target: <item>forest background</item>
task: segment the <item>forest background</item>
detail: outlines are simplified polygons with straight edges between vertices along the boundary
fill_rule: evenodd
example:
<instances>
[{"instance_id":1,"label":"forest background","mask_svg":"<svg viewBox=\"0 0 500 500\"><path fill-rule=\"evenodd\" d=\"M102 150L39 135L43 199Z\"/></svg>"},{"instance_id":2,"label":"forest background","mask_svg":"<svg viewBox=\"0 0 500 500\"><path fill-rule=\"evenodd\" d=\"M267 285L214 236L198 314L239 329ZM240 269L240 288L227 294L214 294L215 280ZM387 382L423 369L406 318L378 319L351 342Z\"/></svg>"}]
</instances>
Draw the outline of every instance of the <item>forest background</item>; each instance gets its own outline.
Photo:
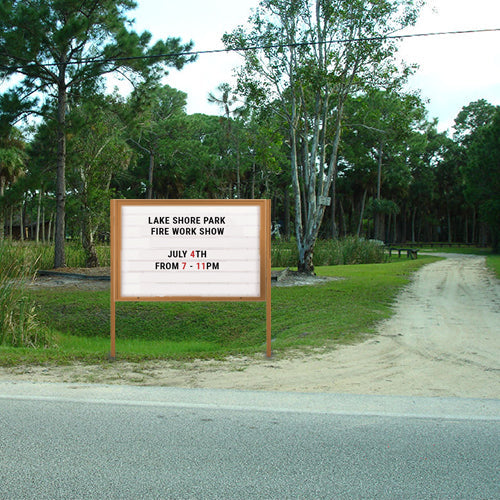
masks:
<instances>
[{"instance_id":1,"label":"forest background","mask_svg":"<svg viewBox=\"0 0 500 500\"><path fill-rule=\"evenodd\" d=\"M388 0L345 2L263 0L246 27L228 31L224 39L226 49L241 52L245 58L236 85L222 84L208 98L221 109L219 116L186 113L186 93L163 83L167 68L196 64L192 44L173 37L151 44L151 34L129 31L127 13L135 6L133 1L83 2L40 0L36 2L2 2L0 48L1 77L14 77L15 85L0 96L0 238L55 242L55 267L65 266L64 243L68 238L82 242L88 267L100 264L95 244L109 238L109 199L114 198L271 198L274 236L297 241L300 269L313 271L312 256L317 239L335 239L349 235L391 243L456 242L498 246L500 231L500 107L481 99L465 104L456 117L453 134L438 131L438 122L428 118L425 101L415 92L408 92L403 84L414 69L394 63L398 39L390 37L394 30L413 25L418 17L419 2ZM106 92L106 75L117 72L127 77L134 89L128 94Z\"/></svg>"}]
</instances>

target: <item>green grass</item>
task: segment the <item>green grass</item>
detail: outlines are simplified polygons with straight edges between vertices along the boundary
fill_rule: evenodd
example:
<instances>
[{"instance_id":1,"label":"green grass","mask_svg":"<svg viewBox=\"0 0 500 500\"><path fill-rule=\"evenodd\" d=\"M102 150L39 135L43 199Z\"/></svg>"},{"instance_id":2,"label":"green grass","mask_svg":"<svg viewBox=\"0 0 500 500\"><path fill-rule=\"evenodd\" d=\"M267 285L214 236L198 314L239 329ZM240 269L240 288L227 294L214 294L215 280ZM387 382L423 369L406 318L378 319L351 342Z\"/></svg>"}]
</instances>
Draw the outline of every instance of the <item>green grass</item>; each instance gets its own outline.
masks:
<instances>
[{"instance_id":1,"label":"green grass","mask_svg":"<svg viewBox=\"0 0 500 500\"><path fill-rule=\"evenodd\" d=\"M500 255L488 255L486 261L487 259L487 264L495 273L498 279L500 279Z\"/></svg>"},{"instance_id":2,"label":"green grass","mask_svg":"<svg viewBox=\"0 0 500 500\"><path fill-rule=\"evenodd\" d=\"M317 274L339 278L321 285L272 289L272 321L273 353L279 353L291 348L321 347L356 342L373 332L377 322L389 316L394 299L398 292L408 281L411 273L426 263L437 260L431 256L415 260L401 259L391 263L325 267L317 268ZM265 351L265 304L248 302L170 302L118 302L116 306L116 349L118 358L135 361L151 359L191 359L201 357L223 357L230 354L250 354ZM55 289L34 291L32 296L37 305L37 320L52 332L55 344L46 348L31 349L0 346L0 364L9 365L24 363L69 363L76 360L99 362L107 359L109 351L110 309L110 291L62 291Z\"/></svg>"}]
</instances>

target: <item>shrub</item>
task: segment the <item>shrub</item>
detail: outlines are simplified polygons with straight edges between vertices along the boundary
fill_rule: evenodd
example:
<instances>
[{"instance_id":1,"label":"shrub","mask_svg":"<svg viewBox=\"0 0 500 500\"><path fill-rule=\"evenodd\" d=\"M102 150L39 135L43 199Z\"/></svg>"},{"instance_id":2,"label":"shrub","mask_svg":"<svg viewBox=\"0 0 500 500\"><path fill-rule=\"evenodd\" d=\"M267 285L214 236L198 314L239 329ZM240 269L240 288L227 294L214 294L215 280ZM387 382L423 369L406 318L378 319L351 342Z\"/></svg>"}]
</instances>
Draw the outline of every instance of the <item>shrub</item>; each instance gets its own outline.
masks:
<instances>
[{"instance_id":1,"label":"shrub","mask_svg":"<svg viewBox=\"0 0 500 500\"><path fill-rule=\"evenodd\" d=\"M6 242L0 245L0 250L2 253L0 256L0 262L16 262L19 266L31 269L34 272L39 269L49 269L53 268L54 262L54 249L53 245L44 243L24 242ZM67 267L85 267L86 258L85 253L79 242L67 242L65 246L66 260ZM97 246L97 252L101 266L110 266L110 247L105 245ZM14 271L12 266L9 272Z\"/></svg>"},{"instance_id":2,"label":"shrub","mask_svg":"<svg viewBox=\"0 0 500 500\"><path fill-rule=\"evenodd\" d=\"M386 262L386 257L383 245L376 241L368 240L352 236L349 236L342 239L328 240L318 240L315 247L313 261L315 266L322 266L377 263ZM272 267L293 267L297 265L298 259L298 251L295 241L286 242L282 241L277 242L273 240L272 251Z\"/></svg>"},{"instance_id":3,"label":"shrub","mask_svg":"<svg viewBox=\"0 0 500 500\"><path fill-rule=\"evenodd\" d=\"M35 305L28 295L26 284L32 274L33 264L25 261L27 255L21 253L13 254L11 247L0 243L0 345L8 345L16 347L32 347L47 346L53 343L48 330L37 323Z\"/></svg>"}]
</instances>

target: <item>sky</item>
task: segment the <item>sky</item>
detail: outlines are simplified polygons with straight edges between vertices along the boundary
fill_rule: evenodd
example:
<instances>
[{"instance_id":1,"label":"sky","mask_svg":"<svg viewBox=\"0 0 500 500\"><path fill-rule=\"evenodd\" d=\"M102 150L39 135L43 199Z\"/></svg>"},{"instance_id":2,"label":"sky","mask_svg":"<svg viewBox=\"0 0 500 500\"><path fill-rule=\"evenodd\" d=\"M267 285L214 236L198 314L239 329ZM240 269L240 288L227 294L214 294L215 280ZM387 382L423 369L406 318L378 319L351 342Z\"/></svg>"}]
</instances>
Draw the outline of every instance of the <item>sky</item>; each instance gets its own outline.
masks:
<instances>
[{"instance_id":1,"label":"sky","mask_svg":"<svg viewBox=\"0 0 500 500\"><path fill-rule=\"evenodd\" d=\"M439 118L439 130L450 129L456 116L462 107L482 97L494 105L500 105L500 31L492 33L453 35L406 39L400 43L400 55L408 63L417 63L420 67L408 83L411 90L420 90L422 97L426 100L430 118ZM133 28L137 31L149 30L155 39L177 36L185 42L193 40L196 50L223 49L221 36L246 22L252 9L257 6L259 0L187 0L183 1L149 0L137 0L139 7L129 14L135 19ZM188 93L187 113L219 113L218 105L207 103L207 97L210 92L216 92L218 85L224 82L234 82L234 70L243 61L237 54L225 53L200 55L197 61L186 66L180 71L172 70L164 83ZM478 29L500 28L500 0L428 0L416 25L404 33L418 33Z\"/></svg>"}]
</instances>

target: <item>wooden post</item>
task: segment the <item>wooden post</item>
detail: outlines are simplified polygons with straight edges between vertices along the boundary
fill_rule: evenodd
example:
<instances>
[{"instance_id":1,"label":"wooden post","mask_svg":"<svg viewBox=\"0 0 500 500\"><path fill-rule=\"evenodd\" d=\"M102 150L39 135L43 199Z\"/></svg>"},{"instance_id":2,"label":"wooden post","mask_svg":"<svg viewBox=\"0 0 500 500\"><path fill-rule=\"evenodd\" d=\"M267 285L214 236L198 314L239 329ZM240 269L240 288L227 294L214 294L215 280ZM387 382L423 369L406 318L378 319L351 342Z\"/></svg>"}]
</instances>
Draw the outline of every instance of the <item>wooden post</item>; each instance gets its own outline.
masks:
<instances>
[{"instance_id":1,"label":"wooden post","mask_svg":"<svg viewBox=\"0 0 500 500\"><path fill-rule=\"evenodd\" d=\"M266 234L265 238L266 244L266 274L265 272L266 280L266 355L269 359L272 355L271 343L272 339L271 330L271 219L270 200L266 200L265 206L266 214L265 221L266 219Z\"/></svg>"},{"instance_id":2,"label":"wooden post","mask_svg":"<svg viewBox=\"0 0 500 500\"><path fill-rule=\"evenodd\" d=\"M110 298L110 360L116 360L116 354L115 342L116 334L116 323L115 319L116 303L115 289L116 279L116 259L115 252L117 251L116 230L116 225L115 212L116 204L115 200L111 200L110 211L110 255L111 275Z\"/></svg>"},{"instance_id":3,"label":"wooden post","mask_svg":"<svg viewBox=\"0 0 500 500\"><path fill-rule=\"evenodd\" d=\"M116 304L113 297L111 297L111 309L110 307L111 315L111 333L110 354L110 360L115 360L116 358L115 337L115 304Z\"/></svg>"}]
</instances>

